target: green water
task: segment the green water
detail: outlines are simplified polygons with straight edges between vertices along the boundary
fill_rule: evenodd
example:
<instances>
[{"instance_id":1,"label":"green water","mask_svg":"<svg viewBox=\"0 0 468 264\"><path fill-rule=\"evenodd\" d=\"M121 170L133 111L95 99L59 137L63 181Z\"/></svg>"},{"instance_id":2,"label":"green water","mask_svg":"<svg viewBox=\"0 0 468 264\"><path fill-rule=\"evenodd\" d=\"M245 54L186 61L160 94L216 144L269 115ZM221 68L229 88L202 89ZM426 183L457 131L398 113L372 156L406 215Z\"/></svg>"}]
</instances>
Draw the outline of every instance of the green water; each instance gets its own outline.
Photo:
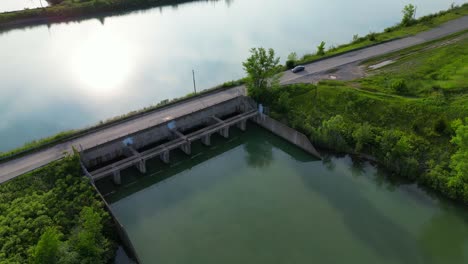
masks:
<instances>
[{"instance_id":1,"label":"green water","mask_svg":"<svg viewBox=\"0 0 468 264\"><path fill-rule=\"evenodd\" d=\"M295 147L261 129L251 126L246 134L231 128L233 136L229 141L216 136L211 148L195 145L193 151L197 154L189 158L181 153L173 153L171 166L164 165L158 161L150 162L148 175L142 176L132 169L123 172L124 186L117 189L108 182L100 182L100 188L107 196L118 218L125 227L143 263L194 263L372 263L468 263L468 215L467 208L452 203L411 183L391 178L370 163L354 160L349 157L331 157L319 162Z\"/></svg>"}]
</instances>

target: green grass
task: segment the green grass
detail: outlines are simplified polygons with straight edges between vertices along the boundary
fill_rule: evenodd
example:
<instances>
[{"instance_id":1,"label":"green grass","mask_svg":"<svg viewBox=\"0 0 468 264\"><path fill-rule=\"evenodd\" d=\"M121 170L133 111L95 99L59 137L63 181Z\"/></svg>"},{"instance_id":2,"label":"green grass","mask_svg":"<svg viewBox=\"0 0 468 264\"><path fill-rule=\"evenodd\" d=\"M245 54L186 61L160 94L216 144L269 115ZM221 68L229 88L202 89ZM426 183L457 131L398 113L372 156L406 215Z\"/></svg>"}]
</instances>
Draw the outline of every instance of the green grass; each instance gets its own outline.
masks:
<instances>
[{"instance_id":1,"label":"green grass","mask_svg":"<svg viewBox=\"0 0 468 264\"><path fill-rule=\"evenodd\" d=\"M297 84L275 89L264 96L264 103L270 107L272 116L307 134L317 146L340 152L370 155L391 171L426 184L453 198L468 203L468 180L456 179L450 166L452 157L458 148L450 142L456 133L450 124L456 120L462 120L468 117L468 36L459 34L449 38L401 51L379 59L400 58L395 63L374 71L372 75L360 80L347 82L332 80L322 81L317 84ZM402 93L391 84L393 80L403 81L406 90Z\"/></svg>"},{"instance_id":2,"label":"green grass","mask_svg":"<svg viewBox=\"0 0 468 264\"><path fill-rule=\"evenodd\" d=\"M52 143L57 142L70 137L76 134L78 131L74 130L70 130L68 131L64 131L49 137L31 141L18 148L5 152L0 152L0 160L5 159L9 157L14 156L26 151L30 151L37 148L40 148Z\"/></svg>"},{"instance_id":3,"label":"green grass","mask_svg":"<svg viewBox=\"0 0 468 264\"><path fill-rule=\"evenodd\" d=\"M354 50L381 43L387 41L412 35L431 29L449 21L455 19L468 15L468 3L466 3L461 6L434 14L419 18L413 25L405 27L398 25L385 29L384 32L376 33L370 33L366 36L360 37L354 41L328 50L323 57L316 54L305 54L301 59L296 62L296 65L309 63L328 57Z\"/></svg>"},{"instance_id":4,"label":"green grass","mask_svg":"<svg viewBox=\"0 0 468 264\"><path fill-rule=\"evenodd\" d=\"M415 97L424 97L432 95L444 94L456 94L465 93L468 88L468 32L464 34L423 45L381 57L377 60L368 61L365 65L375 64L379 61L394 60L395 62L382 68L373 71L371 76L358 81L360 88L372 91L378 91L390 94L396 94ZM404 89L395 89L394 84L397 80L404 84Z\"/></svg>"}]
</instances>

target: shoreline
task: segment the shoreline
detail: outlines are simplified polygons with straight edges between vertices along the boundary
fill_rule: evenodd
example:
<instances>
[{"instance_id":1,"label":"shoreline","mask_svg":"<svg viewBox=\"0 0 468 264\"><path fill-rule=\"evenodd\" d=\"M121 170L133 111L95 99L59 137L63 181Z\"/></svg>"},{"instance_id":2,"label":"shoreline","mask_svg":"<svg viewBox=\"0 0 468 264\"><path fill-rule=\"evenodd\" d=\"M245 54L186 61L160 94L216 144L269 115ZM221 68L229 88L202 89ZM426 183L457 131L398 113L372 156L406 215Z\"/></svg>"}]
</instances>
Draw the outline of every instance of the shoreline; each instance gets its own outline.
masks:
<instances>
[{"instance_id":1,"label":"shoreline","mask_svg":"<svg viewBox=\"0 0 468 264\"><path fill-rule=\"evenodd\" d=\"M47 25L59 23L65 23L80 22L85 20L98 19L115 16L126 15L135 12L144 12L153 8L179 5L197 1L209 1L207 0L162 0L158 1L150 0L137 4L133 3L132 0L114 1L107 5L98 5L93 2L87 2L83 4L78 4L71 6L53 5L42 8L36 8L0 13L0 34L11 30L29 28L37 26Z\"/></svg>"}]
</instances>

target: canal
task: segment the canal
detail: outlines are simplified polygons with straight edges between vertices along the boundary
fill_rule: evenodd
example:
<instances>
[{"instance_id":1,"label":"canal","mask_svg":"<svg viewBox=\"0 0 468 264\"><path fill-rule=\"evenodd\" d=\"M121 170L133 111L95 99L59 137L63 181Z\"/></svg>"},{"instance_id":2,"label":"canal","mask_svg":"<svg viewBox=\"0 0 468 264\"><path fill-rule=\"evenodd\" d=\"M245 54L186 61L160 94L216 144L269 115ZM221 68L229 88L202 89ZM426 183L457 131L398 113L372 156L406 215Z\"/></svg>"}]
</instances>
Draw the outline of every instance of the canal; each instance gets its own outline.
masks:
<instances>
[{"instance_id":1,"label":"canal","mask_svg":"<svg viewBox=\"0 0 468 264\"><path fill-rule=\"evenodd\" d=\"M417 17L448 8L452 2L459 4L465 0L388 0L384 1L364 0L349 1L345 0L297 0L293 2L281 0L220 0L216 1L196 1L182 5L151 9L118 16L103 17L75 22L39 26L22 29L0 32L0 135L0 152L20 146L26 142L51 135L64 130L81 128L167 99L183 96L193 91L192 82L192 69L194 69L198 89L204 89L244 76L241 64L247 57L251 47L273 47L284 60L290 52L295 51L300 55L314 52L321 41L325 41L327 47L351 41L354 34L365 35L371 32L377 32L400 21L402 7L409 3L417 4ZM37 0L1 0L0 11L36 7L42 2Z\"/></svg>"},{"instance_id":2,"label":"canal","mask_svg":"<svg viewBox=\"0 0 468 264\"><path fill-rule=\"evenodd\" d=\"M158 161L148 162L148 175L141 175L133 168L122 173L124 184L118 188L109 181L98 182L100 189L106 196L117 217L125 227L143 263L189 264L228 263L348 263L468 263L468 213L466 209L412 183L392 177L372 164L345 156L329 156L322 161L317 160L281 139L249 123L248 131L243 133L231 128L232 137L228 140L214 136L212 148L194 144L193 156L189 157L181 152L173 152L171 165L165 165Z\"/></svg>"}]
</instances>

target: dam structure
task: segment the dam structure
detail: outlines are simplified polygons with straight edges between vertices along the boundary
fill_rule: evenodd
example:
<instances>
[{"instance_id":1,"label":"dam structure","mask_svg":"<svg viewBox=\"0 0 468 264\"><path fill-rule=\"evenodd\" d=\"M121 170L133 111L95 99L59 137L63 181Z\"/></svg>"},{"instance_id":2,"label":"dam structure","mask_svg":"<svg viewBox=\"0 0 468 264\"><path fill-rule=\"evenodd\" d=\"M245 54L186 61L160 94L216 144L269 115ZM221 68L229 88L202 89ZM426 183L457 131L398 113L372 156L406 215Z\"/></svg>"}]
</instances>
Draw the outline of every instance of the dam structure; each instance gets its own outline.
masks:
<instances>
[{"instance_id":1,"label":"dam structure","mask_svg":"<svg viewBox=\"0 0 468 264\"><path fill-rule=\"evenodd\" d=\"M300 133L270 118L263 113L263 107L247 96L240 96L198 111L157 125L85 150L80 151L82 166L86 174L93 182L108 177L113 177L114 184L121 185L121 171L134 166L142 173L146 173L146 161L150 159L159 158L165 163L170 163L171 151L179 149L188 155L192 155L191 146L192 142L199 140L206 146L211 145L211 138L212 134L218 134L225 138L229 138L229 130L234 126L245 132L249 120L267 129L317 157L321 157L306 137Z\"/></svg>"}]
</instances>

